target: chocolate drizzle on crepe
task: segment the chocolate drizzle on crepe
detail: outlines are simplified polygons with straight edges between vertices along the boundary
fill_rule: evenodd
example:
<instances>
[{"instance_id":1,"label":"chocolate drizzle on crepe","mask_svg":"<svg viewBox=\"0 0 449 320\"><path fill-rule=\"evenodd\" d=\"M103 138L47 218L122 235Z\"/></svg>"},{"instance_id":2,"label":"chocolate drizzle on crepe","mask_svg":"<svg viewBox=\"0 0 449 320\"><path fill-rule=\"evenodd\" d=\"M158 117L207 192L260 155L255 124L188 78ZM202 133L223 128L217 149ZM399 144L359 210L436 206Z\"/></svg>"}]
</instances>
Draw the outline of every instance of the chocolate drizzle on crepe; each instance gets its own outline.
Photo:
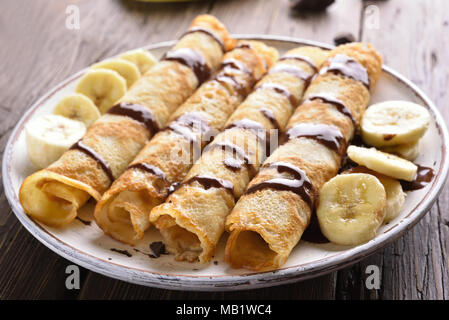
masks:
<instances>
[{"instance_id":1,"label":"chocolate drizzle on crepe","mask_svg":"<svg viewBox=\"0 0 449 320\"><path fill-rule=\"evenodd\" d=\"M256 90L270 89L284 96L289 99L290 103L295 108L298 104L297 98L292 94L283 86L273 83L264 83L256 87Z\"/></svg>"},{"instance_id":2,"label":"chocolate drizzle on crepe","mask_svg":"<svg viewBox=\"0 0 449 320\"><path fill-rule=\"evenodd\" d=\"M249 194L268 188L283 191L290 191L300 196L309 206L313 211L314 205L314 192L312 184L306 174L303 170L287 162L274 162L263 166L262 169L271 168L276 168L279 173L289 173L294 177L293 179L283 178L274 178L254 184L246 190L245 194Z\"/></svg>"},{"instance_id":3,"label":"chocolate drizzle on crepe","mask_svg":"<svg viewBox=\"0 0 449 320\"><path fill-rule=\"evenodd\" d=\"M259 110L271 123L275 129L280 130L280 126L275 116L274 115L273 111L267 108L260 108Z\"/></svg>"},{"instance_id":4,"label":"chocolate drizzle on crepe","mask_svg":"<svg viewBox=\"0 0 449 320\"><path fill-rule=\"evenodd\" d=\"M181 116L175 120L170 123L166 130L170 130L182 136L187 140L194 143L199 143L197 135L199 134L205 139L207 135L207 141L212 134L212 128L208 124L205 118L202 113L198 112L191 112Z\"/></svg>"},{"instance_id":5,"label":"chocolate drizzle on crepe","mask_svg":"<svg viewBox=\"0 0 449 320\"><path fill-rule=\"evenodd\" d=\"M192 183L196 181L200 184L207 190L213 187L214 188L222 188L229 192L233 195L233 192L234 188L233 184L229 181L214 177L203 175L198 175L192 177L186 181L181 184L183 185L187 185Z\"/></svg>"},{"instance_id":6,"label":"chocolate drizzle on crepe","mask_svg":"<svg viewBox=\"0 0 449 320\"><path fill-rule=\"evenodd\" d=\"M280 73L287 73L292 75L304 81L305 81L305 86L307 87L310 83L311 80L313 76L314 75L310 74L299 67L291 65L286 64L282 64L274 67L270 69L269 74Z\"/></svg>"},{"instance_id":7,"label":"chocolate drizzle on crepe","mask_svg":"<svg viewBox=\"0 0 449 320\"><path fill-rule=\"evenodd\" d=\"M165 181L166 179L165 173L158 167L156 166L145 163L137 163L129 166L128 169L134 169L132 168L140 169L140 170L148 172L152 174L158 178Z\"/></svg>"},{"instance_id":8,"label":"chocolate drizzle on crepe","mask_svg":"<svg viewBox=\"0 0 449 320\"><path fill-rule=\"evenodd\" d=\"M326 103L334 105L337 109L340 112L351 119L354 125L355 125L356 121L354 116L351 111L345 104L345 103L338 99L330 95L326 94L312 94L307 97L306 103L309 101L320 100Z\"/></svg>"},{"instance_id":9,"label":"chocolate drizzle on crepe","mask_svg":"<svg viewBox=\"0 0 449 320\"><path fill-rule=\"evenodd\" d=\"M368 73L365 67L356 60L348 56L342 54L338 54L333 57L329 59L329 65L321 69L320 74L324 74L328 72L340 74L353 79L360 82L370 89L370 81Z\"/></svg>"},{"instance_id":10,"label":"chocolate drizzle on crepe","mask_svg":"<svg viewBox=\"0 0 449 320\"><path fill-rule=\"evenodd\" d=\"M161 60L176 61L190 68L195 74L199 82L202 83L208 79L211 74L211 70L203 56L195 50L188 48L182 48L178 49L167 51Z\"/></svg>"},{"instance_id":11,"label":"chocolate drizzle on crepe","mask_svg":"<svg viewBox=\"0 0 449 320\"><path fill-rule=\"evenodd\" d=\"M90 147L86 145L81 141L83 140L80 140L71 146L70 150L77 150L82 152L87 155L98 163L111 181L111 182L114 181L114 177L112 172L109 166L99 154Z\"/></svg>"},{"instance_id":12,"label":"chocolate drizzle on crepe","mask_svg":"<svg viewBox=\"0 0 449 320\"><path fill-rule=\"evenodd\" d=\"M268 131L259 123L255 121L248 119L243 119L235 121L227 126L224 130L228 130L234 128L239 128L244 130L248 130L252 132L257 136L258 142L260 142L264 144L266 149L266 153L269 153L270 147L270 136Z\"/></svg>"},{"instance_id":13,"label":"chocolate drizzle on crepe","mask_svg":"<svg viewBox=\"0 0 449 320\"><path fill-rule=\"evenodd\" d=\"M184 33L181 37L185 36L185 35L197 32L200 32L205 34L211 37L212 38L219 44L222 51L223 52L225 52L225 47L223 42L221 38L219 37L214 33L207 29L199 27L193 27Z\"/></svg>"},{"instance_id":14,"label":"chocolate drizzle on crepe","mask_svg":"<svg viewBox=\"0 0 449 320\"><path fill-rule=\"evenodd\" d=\"M289 59L301 61L306 63L316 72L318 72L318 68L317 66L312 59L306 56L297 54L290 54L286 55L282 56L284 57L279 58L279 61L286 60L291 60Z\"/></svg>"},{"instance_id":15,"label":"chocolate drizzle on crepe","mask_svg":"<svg viewBox=\"0 0 449 320\"><path fill-rule=\"evenodd\" d=\"M304 137L313 139L317 141L335 152L340 155L343 154L345 145L345 139L340 130L333 126L324 124L301 123L294 126L290 129L286 133L288 140L296 138Z\"/></svg>"},{"instance_id":16,"label":"chocolate drizzle on crepe","mask_svg":"<svg viewBox=\"0 0 449 320\"><path fill-rule=\"evenodd\" d=\"M243 63L235 59L227 59L222 62L220 70L213 79L223 85L230 84L242 98L246 97L250 90L253 86L255 82L255 79L252 71ZM249 81L247 85L240 83L236 76L235 72L240 72L245 74L250 77Z\"/></svg>"},{"instance_id":17,"label":"chocolate drizzle on crepe","mask_svg":"<svg viewBox=\"0 0 449 320\"><path fill-rule=\"evenodd\" d=\"M232 157L225 157L224 161L223 161L226 167L234 171L237 171L241 169L243 164L247 167L251 175L251 176L255 176L256 170L251 161L243 149L236 145L232 143L228 142L220 142L209 145L206 149L205 152L215 149L220 149L224 151L232 152Z\"/></svg>"},{"instance_id":18,"label":"chocolate drizzle on crepe","mask_svg":"<svg viewBox=\"0 0 449 320\"><path fill-rule=\"evenodd\" d=\"M110 108L107 113L115 115L127 116L140 123L147 128L151 135L153 135L160 129L151 110L145 107L138 104L122 102Z\"/></svg>"}]
</instances>

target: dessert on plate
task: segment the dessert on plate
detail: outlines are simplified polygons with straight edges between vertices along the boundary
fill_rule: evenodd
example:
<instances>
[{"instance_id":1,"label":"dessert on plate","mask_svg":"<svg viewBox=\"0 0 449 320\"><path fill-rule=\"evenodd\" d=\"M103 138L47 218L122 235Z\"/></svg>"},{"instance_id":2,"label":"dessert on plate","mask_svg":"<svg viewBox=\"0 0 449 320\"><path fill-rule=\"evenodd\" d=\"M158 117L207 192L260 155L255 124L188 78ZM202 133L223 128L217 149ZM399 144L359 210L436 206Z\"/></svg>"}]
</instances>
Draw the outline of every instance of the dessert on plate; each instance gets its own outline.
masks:
<instances>
[{"instance_id":1,"label":"dessert on plate","mask_svg":"<svg viewBox=\"0 0 449 320\"><path fill-rule=\"evenodd\" d=\"M141 244L148 229L154 226L174 260L205 263L210 261L223 234L229 233L223 258L231 267L262 271L281 268L301 240L311 242L329 242L341 246L359 246L375 238L381 225L396 220L406 201L407 192L425 187L434 178L432 169L413 163L420 153L420 142L432 121L427 109L409 101L390 100L368 105L382 70L382 57L370 44L350 43L328 50L307 46L291 49L279 57L277 49L260 41L233 39L217 18L202 14L158 62L147 50L137 49L95 64L79 79L74 93L65 96L56 105L52 114L31 119L24 128L29 159L39 170L24 180L19 191L19 200L26 214L51 227L71 227L70 223L90 198L97 202L93 214L97 226L108 236L132 246Z\"/></svg>"}]
</instances>

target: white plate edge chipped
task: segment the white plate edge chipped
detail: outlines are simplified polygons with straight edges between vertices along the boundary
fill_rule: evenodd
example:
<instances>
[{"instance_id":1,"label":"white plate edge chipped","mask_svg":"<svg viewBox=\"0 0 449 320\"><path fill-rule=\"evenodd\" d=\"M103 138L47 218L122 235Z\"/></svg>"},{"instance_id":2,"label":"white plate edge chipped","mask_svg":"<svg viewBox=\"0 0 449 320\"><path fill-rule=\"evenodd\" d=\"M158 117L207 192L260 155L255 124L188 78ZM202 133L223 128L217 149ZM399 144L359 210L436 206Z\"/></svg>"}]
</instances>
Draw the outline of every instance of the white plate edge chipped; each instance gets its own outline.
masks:
<instances>
[{"instance_id":1,"label":"white plate edge chipped","mask_svg":"<svg viewBox=\"0 0 449 320\"><path fill-rule=\"evenodd\" d=\"M215 256L210 264L205 265L174 262L172 255L163 255L155 260L127 245L118 242L107 236L93 222L88 226L76 219L66 229L56 229L37 223L25 214L18 200L18 191L23 180L35 170L28 159L23 128L27 121L37 116L51 113L57 101L69 92L73 92L78 78L85 72L87 68L68 78L34 103L14 128L5 148L2 167L3 180L6 196L16 216L29 232L46 246L64 258L93 271L114 278L142 285L170 289L212 291L237 290L273 286L312 278L353 264L398 238L415 225L425 214L436 200L444 185L449 169L449 160L448 147L449 136L443 119L435 106L425 94L406 78L384 65L382 75L375 89L370 104L387 100L408 100L425 106L431 113L431 124L420 144L420 155L414 162L433 168L435 176L431 183L423 189L409 193L404 206L399 216L387 225L382 226L374 239L362 245L354 247L344 247L331 244L314 244L302 241L296 246L286 264L279 270L260 273L256 273L245 270L233 270L222 260L226 235L223 236ZM307 40L276 36L246 35L236 35L235 38L261 40L275 47L282 53L296 46L310 45L331 49L329 45ZM145 253L149 253L148 244L161 239L156 229L151 227L142 241L136 248ZM168 41L144 47L157 57L161 56L175 41ZM93 207L92 200L81 213L81 217L91 214L88 209ZM129 251L131 257L109 250L112 248Z\"/></svg>"}]
</instances>

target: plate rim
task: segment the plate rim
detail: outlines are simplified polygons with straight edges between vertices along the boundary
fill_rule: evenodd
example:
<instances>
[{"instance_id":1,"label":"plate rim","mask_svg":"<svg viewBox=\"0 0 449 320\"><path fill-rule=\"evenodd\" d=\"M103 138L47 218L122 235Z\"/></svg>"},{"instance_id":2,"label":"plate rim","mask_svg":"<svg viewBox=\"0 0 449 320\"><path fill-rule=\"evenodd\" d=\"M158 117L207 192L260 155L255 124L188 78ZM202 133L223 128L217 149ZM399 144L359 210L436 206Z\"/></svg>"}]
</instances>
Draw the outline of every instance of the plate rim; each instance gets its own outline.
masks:
<instances>
[{"instance_id":1,"label":"plate rim","mask_svg":"<svg viewBox=\"0 0 449 320\"><path fill-rule=\"evenodd\" d=\"M164 274L125 266L104 260L75 248L59 239L28 217L24 212L13 189L9 173L11 155L13 150L12 146L24 124L42 103L63 87L82 75L89 67L83 69L70 76L49 90L30 106L17 123L9 137L5 147L2 162L2 177L6 198L14 213L23 226L38 240L48 248L68 260L95 272L117 279L137 284L159 288L177 290L208 291L226 291L252 289L278 285L310 279L351 265L365 258L400 237L406 232L415 226L430 209L436 200L443 188L449 172L449 135L445 122L436 106L428 96L412 82L403 75L387 66L383 65L382 70L401 82L412 90L426 105L431 111L442 140L441 166L430 189L423 197L419 204L412 209L409 214L400 221L394 231L390 234L390 229L369 242L339 254L333 255L305 265L297 265L266 272L252 272L242 275L193 276ZM236 34L232 36L237 39L247 39L288 42L297 45L310 45L332 50L334 46L316 41L285 36L249 34ZM152 50L173 45L176 40L159 42L141 47L145 49ZM404 219L408 219L405 223L401 223Z\"/></svg>"}]
</instances>

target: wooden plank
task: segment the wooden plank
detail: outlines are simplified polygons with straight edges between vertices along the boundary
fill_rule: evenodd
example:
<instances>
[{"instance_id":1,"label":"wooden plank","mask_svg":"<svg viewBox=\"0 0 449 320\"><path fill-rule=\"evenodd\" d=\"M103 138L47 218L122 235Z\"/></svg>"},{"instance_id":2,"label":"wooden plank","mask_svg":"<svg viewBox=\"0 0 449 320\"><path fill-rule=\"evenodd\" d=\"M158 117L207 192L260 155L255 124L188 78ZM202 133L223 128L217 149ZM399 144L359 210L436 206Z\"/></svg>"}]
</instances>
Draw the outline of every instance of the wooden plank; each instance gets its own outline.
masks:
<instances>
[{"instance_id":1,"label":"wooden plank","mask_svg":"<svg viewBox=\"0 0 449 320\"><path fill-rule=\"evenodd\" d=\"M283 300L288 299L322 299L331 300L335 298L334 290L336 279L336 272L326 276L298 283L274 287L251 290L230 292L200 292L178 291L147 288L141 286L128 284L118 280L113 280L101 275L91 272L86 281L91 285L84 285L78 299L140 299L163 300L167 299L174 300L195 300L199 299L208 300L222 300L231 299L238 300L261 299ZM330 282L333 286L329 286Z\"/></svg>"},{"instance_id":2,"label":"wooden plank","mask_svg":"<svg viewBox=\"0 0 449 320\"><path fill-rule=\"evenodd\" d=\"M357 0L352 0L338 1L327 9L324 13L299 13L291 10L288 5L288 1L228 0L228 1L216 1L210 12L219 18L228 26L232 33L244 34L248 33L255 34L266 34L288 36L324 42L332 44L335 36L342 32L349 32L353 34L357 37L359 33L360 17L362 6L361 2Z\"/></svg>"},{"instance_id":3,"label":"wooden plank","mask_svg":"<svg viewBox=\"0 0 449 320\"><path fill-rule=\"evenodd\" d=\"M449 219L449 188L446 187L431 210L419 224L402 238L365 261L339 273L337 298L369 297L387 299L447 299L449 295L448 241L449 237L448 223ZM449 58L448 48L449 38L442 36L448 29L448 13L449 5L447 1L430 1L422 0L413 2L402 0L396 1L366 1L365 6L375 5L379 13L379 28L373 28L371 15L365 17L362 32L362 40L370 42L383 53L385 63L408 77L431 97L441 111L447 123L449 122L449 114L446 106L449 96L447 89L449 83L447 62ZM383 270L382 289L373 296L369 296L359 275L367 264L376 264Z\"/></svg>"}]
</instances>

